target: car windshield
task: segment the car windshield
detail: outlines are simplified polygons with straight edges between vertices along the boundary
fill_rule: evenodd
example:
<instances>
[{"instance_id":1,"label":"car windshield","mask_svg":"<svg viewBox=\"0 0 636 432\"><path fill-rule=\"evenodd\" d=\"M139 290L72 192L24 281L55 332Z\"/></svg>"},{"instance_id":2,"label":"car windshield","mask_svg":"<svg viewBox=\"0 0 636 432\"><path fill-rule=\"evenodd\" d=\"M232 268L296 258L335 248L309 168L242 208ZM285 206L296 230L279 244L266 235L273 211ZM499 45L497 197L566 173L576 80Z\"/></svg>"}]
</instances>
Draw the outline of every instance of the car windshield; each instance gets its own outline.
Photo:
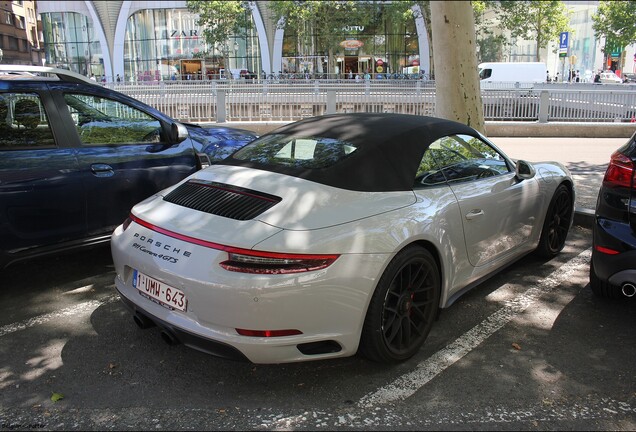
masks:
<instances>
[{"instance_id":1,"label":"car windshield","mask_svg":"<svg viewBox=\"0 0 636 432\"><path fill-rule=\"evenodd\" d=\"M260 138L245 146L234 154L233 158L237 160L268 165L316 169L329 167L356 151L356 147L347 142L332 138L318 137L302 137L279 134L274 134Z\"/></svg>"}]
</instances>

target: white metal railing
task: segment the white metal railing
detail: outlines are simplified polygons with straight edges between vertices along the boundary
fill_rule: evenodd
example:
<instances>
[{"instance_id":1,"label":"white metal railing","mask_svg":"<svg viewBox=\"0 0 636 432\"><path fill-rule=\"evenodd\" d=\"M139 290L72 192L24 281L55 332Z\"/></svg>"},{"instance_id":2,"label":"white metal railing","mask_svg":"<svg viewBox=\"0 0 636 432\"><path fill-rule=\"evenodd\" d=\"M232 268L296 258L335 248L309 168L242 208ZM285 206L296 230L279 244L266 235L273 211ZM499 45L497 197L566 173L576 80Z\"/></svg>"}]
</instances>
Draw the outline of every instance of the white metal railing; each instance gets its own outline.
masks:
<instances>
[{"instance_id":1,"label":"white metal railing","mask_svg":"<svg viewBox=\"0 0 636 432\"><path fill-rule=\"evenodd\" d=\"M238 80L166 81L138 84L106 84L106 85L140 100L181 121L206 122L243 121L293 121L308 117L332 113L355 112L388 112L421 115L435 115L435 81L413 80L385 80L358 81L352 80ZM561 84L535 85L533 89L511 83L493 89L481 89L486 121L593 122L631 121L636 115L636 86L628 85Z\"/></svg>"}]
</instances>

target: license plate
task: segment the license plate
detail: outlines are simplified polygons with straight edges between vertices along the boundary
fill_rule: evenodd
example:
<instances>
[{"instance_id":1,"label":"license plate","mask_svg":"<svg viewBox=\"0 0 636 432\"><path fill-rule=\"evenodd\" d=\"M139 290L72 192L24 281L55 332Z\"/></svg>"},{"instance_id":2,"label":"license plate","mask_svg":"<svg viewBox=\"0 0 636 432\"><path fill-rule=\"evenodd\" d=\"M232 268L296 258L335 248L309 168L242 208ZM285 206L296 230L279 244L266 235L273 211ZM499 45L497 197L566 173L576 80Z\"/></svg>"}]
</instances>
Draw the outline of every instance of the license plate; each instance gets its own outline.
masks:
<instances>
[{"instance_id":1,"label":"license plate","mask_svg":"<svg viewBox=\"0 0 636 432\"><path fill-rule=\"evenodd\" d=\"M187 305L187 300L185 294L180 290L157 280L134 269L133 276L133 287L139 290L140 293L148 298L172 309L176 309L182 311L186 311Z\"/></svg>"}]
</instances>

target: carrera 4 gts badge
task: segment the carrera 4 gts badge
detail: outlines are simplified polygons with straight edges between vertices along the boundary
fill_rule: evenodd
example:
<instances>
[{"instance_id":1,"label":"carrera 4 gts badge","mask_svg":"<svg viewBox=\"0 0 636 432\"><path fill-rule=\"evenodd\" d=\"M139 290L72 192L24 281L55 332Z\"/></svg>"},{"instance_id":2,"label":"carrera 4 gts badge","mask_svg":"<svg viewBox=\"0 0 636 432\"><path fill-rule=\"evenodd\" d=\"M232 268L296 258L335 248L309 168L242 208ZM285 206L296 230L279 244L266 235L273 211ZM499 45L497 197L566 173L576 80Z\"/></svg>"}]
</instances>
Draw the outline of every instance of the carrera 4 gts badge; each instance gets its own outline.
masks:
<instances>
[{"instance_id":1,"label":"carrera 4 gts badge","mask_svg":"<svg viewBox=\"0 0 636 432\"><path fill-rule=\"evenodd\" d=\"M134 237L138 239L139 243L135 242L133 245L134 248L141 250L141 251L163 259L167 261L176 263L179 256L187 258L191 256L192 252L181 248L172 246L172 245L155 240L151 237L146 236L138 233L134 233Z\"/></svg>"}]
</instances>

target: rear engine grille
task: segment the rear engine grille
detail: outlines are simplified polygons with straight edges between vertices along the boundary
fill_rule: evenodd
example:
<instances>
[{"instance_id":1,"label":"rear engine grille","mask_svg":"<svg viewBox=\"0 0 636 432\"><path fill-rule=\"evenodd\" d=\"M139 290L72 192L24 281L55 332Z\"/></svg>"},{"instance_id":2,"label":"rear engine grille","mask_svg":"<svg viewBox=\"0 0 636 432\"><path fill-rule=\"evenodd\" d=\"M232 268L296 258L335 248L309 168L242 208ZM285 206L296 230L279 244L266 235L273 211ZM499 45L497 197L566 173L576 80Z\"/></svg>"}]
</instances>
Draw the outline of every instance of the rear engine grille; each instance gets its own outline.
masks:
<instances>
[{"instance_id":1,"label":"rear engine grille","mask_svg":"<svg viewBox=\"0 0 636 432\"><path fill-rule=\"evenodd\" d=\"M216 215L237 220L249 220L258 216L281 201L280 197L221 183L198 180L189 180L165 196L164 200L181 206Z\"/></svg>"}]
</instances>

